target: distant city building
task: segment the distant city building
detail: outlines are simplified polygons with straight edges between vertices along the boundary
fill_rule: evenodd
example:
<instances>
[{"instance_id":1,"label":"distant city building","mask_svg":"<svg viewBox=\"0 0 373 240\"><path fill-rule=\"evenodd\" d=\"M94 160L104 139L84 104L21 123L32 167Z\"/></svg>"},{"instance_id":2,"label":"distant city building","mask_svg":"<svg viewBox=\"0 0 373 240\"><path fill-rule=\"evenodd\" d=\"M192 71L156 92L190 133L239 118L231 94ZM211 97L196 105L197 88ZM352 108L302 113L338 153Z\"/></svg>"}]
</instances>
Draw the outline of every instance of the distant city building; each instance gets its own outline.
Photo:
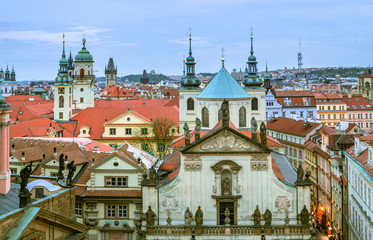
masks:
<instances>
[{"instance_id":1,"label":"distant city building","mask_svg":"<svg viewBox=\"0 0 373 240\"><path fill-rule=\"evenodd\" d=\"M149 78L147 74L145 68L143 71L143 74L141 78L140 77L140 82L143 84L149 84ZM153 69L152 71L154 71Z\"/></svg>"},{"instance_id":2,"label":"distant city building","mask_svg":"<svg viewBox=\"0 0 373 240\"><path fill-rule=\"evenodd\" d=\"M109 58L109 60L108 64L105 68L106 83L106 87L107 87L111 85L116 85L117 83L117 66L114 66L114 63L113 58Z\"/></svg>"},{"instance_id":3,"label":"distant city building","mask_svg":"<svg viewBox=\"0 0 373 240\"><path fill-rule=\"evenodd\" d=\"M0 70L0 86L2 97L6 98L7 97L11 95L15 94L16 91L18 87L18 85L16 81L16 74L14 70L14 66L13 66L11 71L10 72L8 65L4 73L2 67Z\"/></svg>"},{"instance_id":4,"label":"distant city building","mask_svg":"<svg viewBox=\"0 0 373 240\"><path fill-rule=\"evenodd\" d=\"M358 78L358 93L364 95L371 100L373 99L373 77L372 72L370 67L367 72L365 72L361 75Z\"/></svg>"}]
</instances>

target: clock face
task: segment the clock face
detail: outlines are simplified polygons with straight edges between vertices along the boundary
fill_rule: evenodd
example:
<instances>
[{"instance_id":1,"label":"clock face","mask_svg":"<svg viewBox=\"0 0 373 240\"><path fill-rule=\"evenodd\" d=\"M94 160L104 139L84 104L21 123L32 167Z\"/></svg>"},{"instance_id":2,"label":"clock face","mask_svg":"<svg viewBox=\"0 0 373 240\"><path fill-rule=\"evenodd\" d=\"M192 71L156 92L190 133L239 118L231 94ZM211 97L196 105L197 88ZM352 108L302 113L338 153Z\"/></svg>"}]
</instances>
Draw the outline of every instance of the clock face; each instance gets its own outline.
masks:
<instances>
[{"instance_id":1,"label":"clock face","mask_svg":"<svg viewBox=\"0 0 373 240\"><path fill-rule=\"evenodd\" d=\"M64 88L58 88L58 93L60 94L64 94L65 90Z\"/></svg>"}]
</instances>

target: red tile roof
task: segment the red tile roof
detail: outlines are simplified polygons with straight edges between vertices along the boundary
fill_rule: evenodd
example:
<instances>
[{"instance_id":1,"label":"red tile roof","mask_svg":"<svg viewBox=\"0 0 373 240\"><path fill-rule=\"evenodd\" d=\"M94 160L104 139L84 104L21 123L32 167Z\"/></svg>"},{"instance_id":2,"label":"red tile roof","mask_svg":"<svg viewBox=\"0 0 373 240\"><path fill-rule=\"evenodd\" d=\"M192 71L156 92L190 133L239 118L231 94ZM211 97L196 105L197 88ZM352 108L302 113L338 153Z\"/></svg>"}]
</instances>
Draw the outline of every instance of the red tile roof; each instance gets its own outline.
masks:
<instances>
[{"instance_id":1,"label":"red tile roof","mask_svg":"<svg viewBox=\"0 0 373 240\"><path fill-rule=\"evenodd\" d=\"M353 147L349 148L346 152L353 158L362 165L362 166L368 173L372 178L373 176L373 168L368 162L369 154L369 150L368 148L362 152L361 151L360 155L356 156L354 151L355 147L354 145Z\"/></svg>"},{"instance_id":2,"label":"red tile roof","mask_svg":"<svg viewBox=\"0 0 373 240\"><path fill-rule=\"evenodd\" d=\"M36 119L28 121L18 123L9 127L9 130L10 138L19 137L33 137L37 136L41 137L48 136L51 130L51 127L55 129L55 131L59 132L63 130L60 125L53 121L49 119L45 118L38 118L40 119Z\"/></svg>"},{"instance_id":3,"label":"red tile roof","mask_svg":"<svg viewBox=\"0 0 373 240\"><path fill-rule=\"evenodd\" d=\"M314 130L322 126L321 125L320 123L316 123L308 122L304 123L304 121L291 119L290 118L278 117L278 118L271 120L267 122L267 130L270 130L285 133L303 137L305 137Z\"/></svg>"},{"instance_id":4,"label":"red tile roof","mask_svg":"<svg viewBox=\"0 0 373 240\"><path fill-rule=\"evenodd\" d=\"M347 95L343 96L342 100L347 106L347 110L350 111L372 111L373 109L373 107L369 101L360 94L355 94L357 95L352 95L349 99Z\"/></svg>"},{"instance_id":5,"label":"red tile roof","mask_svg":"<svg viewBox=\"0 0 373 240\"><path fill-rule=\"evenodd\" d=\"M90 126L90 134L92 139L101 139L104 131L104 127L105 121L110 122L111 120L120 116L123 114L129 112L127 107L96 107L92 108L88 108L77 114L70 119L78 121L76 136L79 135L79 129L84 126ZM170 107L160 106L146 107L139 106L135 107L131 107L130 111L137 115L141 117L144 116L146 121L150 120L155 119L159 116L165 116L177 123L179 119L178 107L174 106Z\"/></svg>"}]
</instances>

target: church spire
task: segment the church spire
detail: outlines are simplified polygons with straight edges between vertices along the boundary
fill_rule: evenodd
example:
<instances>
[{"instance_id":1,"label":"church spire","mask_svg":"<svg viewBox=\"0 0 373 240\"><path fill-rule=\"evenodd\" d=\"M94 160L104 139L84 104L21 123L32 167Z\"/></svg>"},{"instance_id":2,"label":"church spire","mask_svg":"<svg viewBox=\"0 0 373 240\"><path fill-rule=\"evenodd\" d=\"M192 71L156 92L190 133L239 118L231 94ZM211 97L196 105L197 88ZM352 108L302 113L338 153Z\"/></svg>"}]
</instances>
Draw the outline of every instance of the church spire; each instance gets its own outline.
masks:
<instances>
[{"instance_id":1,"label":"church spire","mask_svg":"<svg viewBox=\"0 0 373 240\"><path fill-rule=\"evenodd\" d=\"M245 70L245 77L243 83L247 88L260 88L263 83L263 81L262 80L258 78L258 74L256 57L254 56L253 43L253 32L251 28L251 37L250 35L251 42L251 46L250 55L247 62L248 68L246 72Z\"/></svg>"},{"instance_id":2,"label":"church spire","mask_svg":"<svg viewBox=\"0 0 373 240\"><path fill-rule=\"evenodd\" d=\"M68 60L66 59L65 48L65 36L63 33L63 49L61 58L59 62L60 67L59 69L58 76L56 79L56 84L69 84L71 80L68 76Z\"/></svg>"},{"instance_id":3,"label":"church spire","mask_svg":"<svg viewBox=\"0 0 373 240\"><path fill-rule=\"evenodd\" d=\"M266 89L270 89L271 88L270 81L270 75L268 71L268 67L266 62L266 72L263 78L264 78L264 86Z\"/></svg>"},{"instance_id":4,"label":"church spire","mask_svg":"<svg viewBox=\"0 0 373 240\"><path fill-rule=\"evenodd\" d=\"M189 87L195 88L197 87L198 88L201 83L201 80L195 77L195 66L194 57L192 56L191 39L192 41L191 30L190 28L189 39L189 55L186 59L186 64L185 62L186 68L186 76L181 82L182 87L184 87L191 88Z\"/></svg>"}]
</instances>

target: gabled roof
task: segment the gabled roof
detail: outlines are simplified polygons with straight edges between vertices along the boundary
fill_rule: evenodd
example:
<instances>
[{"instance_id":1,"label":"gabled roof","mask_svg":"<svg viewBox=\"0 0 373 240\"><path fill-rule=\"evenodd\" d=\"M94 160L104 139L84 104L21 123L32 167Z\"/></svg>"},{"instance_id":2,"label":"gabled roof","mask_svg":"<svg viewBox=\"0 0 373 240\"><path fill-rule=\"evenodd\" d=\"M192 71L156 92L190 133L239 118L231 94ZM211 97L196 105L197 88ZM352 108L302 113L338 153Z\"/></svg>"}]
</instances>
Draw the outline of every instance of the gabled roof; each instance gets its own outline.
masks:
<instances>
[{"instance_id":1,"label":"gabled roof","mask_svg":"<svg viewBox=\"0 0 373 240\"><path fill-rule=\"evenodd\" d=\"M252 98L238 83L223 66L215 77L211 81L202 91L197 97L199 99L222 100L227 99L236 100L243 99L247 99Z\"/></svg>"},{"instance_id":2,"label":"gabled roof","mask_svg":"<svg viewBox=\"0 0 373 240\"><path fill-rule=\"evenodd\" d=\"M272 151L268 148L269 147L263 145L258 142L257 142L243 134L229 127L222 127L214 131L209 132L208 134L200 138L199 140L192 143L190 145L180 149L180 152L184 154L193 153L193 149L206 141L213 138L219 134L225 131L229 132L229 134L232 134L241 139L256 147L260 151L239 151L243 153L263 152L268 153ZM232 154L232 151L226 151L227 153ZM217 150L220 154L225 152L221 151ZM205 152L201 152L202 155Z\"/></svg>"}]
</instances>

